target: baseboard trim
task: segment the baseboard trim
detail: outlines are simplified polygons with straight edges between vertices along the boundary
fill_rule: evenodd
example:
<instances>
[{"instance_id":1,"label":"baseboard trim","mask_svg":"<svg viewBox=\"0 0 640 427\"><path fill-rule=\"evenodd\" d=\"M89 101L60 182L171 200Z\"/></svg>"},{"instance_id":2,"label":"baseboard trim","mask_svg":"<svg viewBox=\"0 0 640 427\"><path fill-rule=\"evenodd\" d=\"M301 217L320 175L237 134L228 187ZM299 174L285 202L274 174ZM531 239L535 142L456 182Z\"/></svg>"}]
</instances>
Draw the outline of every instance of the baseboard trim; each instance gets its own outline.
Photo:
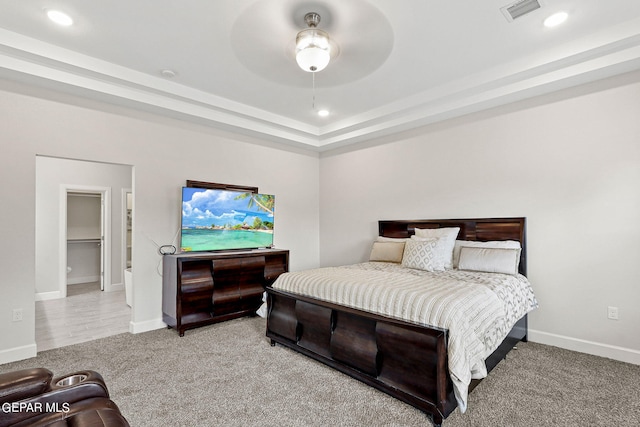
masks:
<instances>
[{"instance_id":1,"label":"baseboard trim","mask_svg":"<svg viewBox=\"0 0 640 427\"><path fill-rule=\"evenodd\" d=\"M91 283L100 281L100 276L81 276L77 277L67 277L67 285L73 285L78 284Z\"/></svg>"},{"instance_id":2,"label":"baseboard trim","mask_svg":"<svg viewBox=\"0 0 640 427\"><path fill-rule=\"evenodd\" d=\"M35 343L29 345L18 347L0 351L0 364L3 364L35 357L37 356L37 347Z\"/></svg>"},{"instance_id":3,"label":"baseboard trim","mask_svg":"<svg viewBox=\"0 0 640 427\"><path fill-rule=\"evenodd\" d=\"M51 291L49 292L41 292L35 294L35 301L43 301L57 299L61 298L61 291ZM121 282L116 284L112 284L108 292L116 292L125 290L125 286ZM88 283L92 283L90 282L78 282L77 284ZM75 284L69 284L72 286Z\"/></svg>"},{"instance_id":4,"label":"baseboard trim","mask_svg":"<svg viewBox=\"0 0 640 427\"><path fill-rule=\"evenodd\" d=\"M61 294L60 291L53 291L49 292L44 292L36 293L35 296L35 301L43 301L57 299L61 298Z\"/></svg>"},{"instance_id":5,"label":"baseboard trim","mask_svg":"<svg viewBox=\"0 0 640 427\"><path fill-rule=\"evenodd\" d=\"M125 285L122 283L118 283L114 284L111 284L109 292L125 291ZM107 291L106 288L105 286L105 291Z\"/></svg>"},{"instance_id":6,"label":"baseboard trim","mask_svg":"<svg viewBox=\"0 0 640 427\"><path fill-rule=\"evenodd\" d=\"M528 339L533 342L554 346L566 349L608 358L632 364L640 365L640 351L632 349L616 346L585 340L534 330L529 329L528 334Z\"/></svg>"},{"instance_id":7,"label":"baseboard trim","mask_svg":"<svg viewBox=\"0 0 640 427\"><path fill-rule=\"evenodd\" d=\"M160 318L142 322L137 322L131 321L129 324L129 332L134 334L146 332L159 329L165 328L168 326Z\"/></svg>"}]
</instances>

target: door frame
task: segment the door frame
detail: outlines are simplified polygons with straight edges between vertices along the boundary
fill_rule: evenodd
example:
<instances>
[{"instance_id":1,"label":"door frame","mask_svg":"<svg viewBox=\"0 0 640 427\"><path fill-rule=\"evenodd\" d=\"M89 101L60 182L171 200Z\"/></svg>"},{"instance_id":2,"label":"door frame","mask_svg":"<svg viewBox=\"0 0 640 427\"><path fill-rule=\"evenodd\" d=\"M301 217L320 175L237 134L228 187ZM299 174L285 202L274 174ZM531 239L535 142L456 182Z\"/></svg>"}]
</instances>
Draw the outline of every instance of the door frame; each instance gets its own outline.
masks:
<instances>
[{"instance_id":1,"label":"door frame","mask_svg":"<svg viewBox=\"0 0 640 427\"><path fill-rule=\"evenodd\" d=\"M100 194L102 202L101 205L101 228L102 232L101 241L101 267L100 278L102 290L109 292L114 290L111 279L111 188L107 187L65 184L60 184L60 214L59 233L60 237L59 244L59 286L60 298L65 298L67 295L67 207L67 199L68 193L81 193Z\"/></svg>"},{"instance_id":2,"label":"door frame","mask_svg":"<svg viewBox=\"0 0 640 427\"><path fill-rule=\"evenodd\" d=\"M121 265L123 270L128 269L127 260L127 254L128 246L127 235L128 231L132 233L132 229L128 230L128 226L127 209L127 195L130 194L133 198L133 192L131 188L123 188L121 196L122 200L121 202L122 210L122 240L121 238L122 246L122 261Z\"/></svg>"}]
</instances>

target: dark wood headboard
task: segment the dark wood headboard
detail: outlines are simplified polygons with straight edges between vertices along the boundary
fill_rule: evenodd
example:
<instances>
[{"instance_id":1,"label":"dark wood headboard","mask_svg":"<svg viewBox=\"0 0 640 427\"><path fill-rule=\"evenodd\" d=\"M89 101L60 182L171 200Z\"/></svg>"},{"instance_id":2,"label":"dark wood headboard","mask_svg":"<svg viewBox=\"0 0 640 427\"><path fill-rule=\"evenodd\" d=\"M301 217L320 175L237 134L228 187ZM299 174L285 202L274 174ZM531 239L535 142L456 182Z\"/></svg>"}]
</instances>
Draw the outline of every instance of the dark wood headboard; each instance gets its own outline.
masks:
<instances>
[{"instance_id":1,"label":"dark wood headboard","mask_svg":"<svg viewBox=\"0 0 640 427\"><path fill-rule=\"evenodd\" d=\"M516 218L482 218L427 220L379 220L379 235L394 238L407 238L415 234L415 228L430 228L461 227L457 240L489 241L504 240L511 240L520 241L522 248L519 272L526 276L526 218L522 217Z\"/></svg>"}]
</instances>

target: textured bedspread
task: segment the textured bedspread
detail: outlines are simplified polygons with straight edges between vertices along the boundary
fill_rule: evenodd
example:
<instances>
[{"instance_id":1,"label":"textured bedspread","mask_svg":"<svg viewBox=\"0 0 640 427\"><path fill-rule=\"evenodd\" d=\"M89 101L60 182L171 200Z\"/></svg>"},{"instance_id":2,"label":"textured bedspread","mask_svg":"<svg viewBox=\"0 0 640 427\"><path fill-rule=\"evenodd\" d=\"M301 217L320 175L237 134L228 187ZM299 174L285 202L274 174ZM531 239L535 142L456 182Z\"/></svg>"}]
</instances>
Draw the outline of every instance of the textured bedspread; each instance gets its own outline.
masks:
<instances>
[{"instance_id":1,"label":"textured bedspread","mask_svg":"<svg viewBox=\"0 0 640 427\"><path fill-rule=\"evenodd\" d=\"M448 329L449 333L448 349L449 369L460 410L465 412L470 379L484 378L487 374L484 360L495 350L518 320L538 305L528 280L522 275L514 276L502 274L450 270L442 272L430 272L405 268L397 264L370 262L348 266L325 268L282 274L274 284L273 288L307 296L375 313Z\"/></svg>"}]
</instances>

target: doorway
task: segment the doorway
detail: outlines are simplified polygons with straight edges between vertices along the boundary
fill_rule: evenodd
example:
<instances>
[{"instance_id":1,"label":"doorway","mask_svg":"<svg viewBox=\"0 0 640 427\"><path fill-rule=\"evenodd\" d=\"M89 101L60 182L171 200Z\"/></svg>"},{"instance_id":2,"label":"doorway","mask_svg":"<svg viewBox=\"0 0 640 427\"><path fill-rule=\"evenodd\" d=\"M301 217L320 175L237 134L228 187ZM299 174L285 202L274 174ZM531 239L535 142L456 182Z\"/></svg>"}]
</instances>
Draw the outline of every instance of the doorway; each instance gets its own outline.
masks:
<instances>
[{"instance_id":1,"label":"doorway","mask_svg":"<svg viewBox=\"0 0 640 427\"><path fill-rule=\"evenodd\" d=\"M133 230L133 196L132 189L122 189L122 221L123 225L122 230L122 265L124 269L124 274L123 279L125 288L126 302L130 308L132 305L132 289L133 283L132 266Z\"/></svg>"},{"instance_id":2,"label":"doorway","mask_svg":"<svg viewBox=\"0 0 640 427\"><path fill-rule=\"evenodd\" d=\"M64 298L68 293L68 285L73 286L77 284L99 282L100 290L109 292L114 290L112 286L110 274L111 270L111 235L110 231L111 215L110 201L111 197L111 189L107 187L75 186L69 186L63 185L61 191L60 207L65 211L61 213L61 239L65 244L65 249L61 248L60 271L67 273L60 277L60 296Z\"/></svg>"},{"instance_id":3,"label":"doorway","mask_svg":"<svg viewBox=\"0 0 640 427\"><path fill-rule=\"evenodd\" d=\"M36 155L36 286L35 293L36 313L35 332L38 351L76 343L130 331L131 309L125 302L123 246L122 239L126 222L123 218L123 190L133 191L133 166L127 165L60 158Z\"/></svg>"}]
</instances>

